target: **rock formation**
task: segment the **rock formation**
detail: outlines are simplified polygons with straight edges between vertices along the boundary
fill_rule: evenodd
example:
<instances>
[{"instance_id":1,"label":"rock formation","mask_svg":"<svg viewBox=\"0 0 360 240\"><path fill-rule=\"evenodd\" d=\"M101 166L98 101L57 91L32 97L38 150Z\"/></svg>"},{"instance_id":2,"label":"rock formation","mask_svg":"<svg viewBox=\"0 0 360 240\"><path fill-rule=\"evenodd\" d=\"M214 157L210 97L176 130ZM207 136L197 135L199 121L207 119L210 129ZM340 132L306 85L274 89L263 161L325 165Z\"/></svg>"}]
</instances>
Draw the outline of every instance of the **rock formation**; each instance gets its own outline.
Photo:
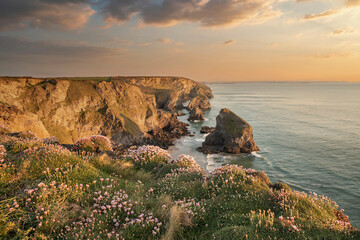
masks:
<instances>
[{"instance_id":1,"label":"rock formation","mask_svg":"<svg viewBox=\"0 0 360 240\"><path fill-rule=\"evenodd\" d=\"M192 100L189 104L187 108L190 110L195 109L193 108L198 107L202 110L207 110L211 109L211 106L208 97L202 94L201 94L192 99Z\"/></svg>"},{"instance_id":2,"label":"rock formation","mask_svg":"<svg viewBox=\"0 0 360 240\"><path fill-rule=\"evenodd\" d=\"M201 121L205 120L204 115L202 111L199 107L196 107L192 109L190 113L190 118L189 116L188 121L193 121L197 120Z\"/></svg>"},{"instance_id":3,"label":"rock formation","mask_svg":"<svg viewBox=\"0 0 360 240\"><path fill-rule=\"evenodd\" d=\"M15 129L19 132L24 132L29 130L30 128L34 132L35 132L38 137L41 138L49 137L49 133L48 132L41 121L39 119L37 115L29 112L24 112L19 109L15 106L11 106L3 103L0 103L0 117L9 129Z\"/></svg>"},{"instance_id":4,"label":"rock formation","mask_svg":"<svg viewBox=\"0 0 360 240\"><path fill-rule=\"evenodd\" d=\"M215 129L215 127L211 127L205 126L200 130L200 134L201 133L205 134L213 132Z\"/></svg>"},{"instance_id":5,"label":"rock formation","mask_svg":"<svg viewBox=\"0 0 360 240\"><path fill-rule=\"evenodd\" d=\"M222 109L216 119L216 126L215 130L206 137L205 141L202 146L199 150L205 153L211 153L224 152L237 154L240 153L249 153L259 150L253 138L253 130L251 126L244 120L226 108Z\"/></svg>"},{"instance_id":6,"label":"rock formation","mask_svg":"<svg viewBox=\"0 0 360 240\"><path fill-rule=\"evenodd\" d=\"M58 137L62 143L70 144L80 138L98 134L106 135L116 144L130 145L148 143L164 146L165 141L169 145L171 138L178 137L187 133L186 124L178 121L175 115L166 110L182 108L182 102L190 100L200 94L212 97L211 90L206 86L189 79L174 77L124 77L102 78L63 78L51 79L29 78L16 78L0 77L0 103L12 112L15 108L17 113L11 113L10 119L3 109L0 118L0 124L8 125L14 131L30 130L36 133L39 137L52 136Z\"/></svg>"}]
</instances>

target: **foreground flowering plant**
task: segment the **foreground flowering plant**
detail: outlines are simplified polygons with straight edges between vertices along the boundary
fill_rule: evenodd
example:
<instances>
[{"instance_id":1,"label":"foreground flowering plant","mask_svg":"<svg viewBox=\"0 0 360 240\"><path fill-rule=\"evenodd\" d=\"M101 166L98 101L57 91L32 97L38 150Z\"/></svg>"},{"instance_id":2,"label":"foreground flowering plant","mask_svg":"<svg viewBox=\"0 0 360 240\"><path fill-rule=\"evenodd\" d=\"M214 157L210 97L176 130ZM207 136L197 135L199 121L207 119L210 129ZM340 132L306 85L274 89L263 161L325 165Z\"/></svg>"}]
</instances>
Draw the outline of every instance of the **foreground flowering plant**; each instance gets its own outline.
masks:
<instances>
[{"instance_id":1,"label":"foreground flowering plant","mask_svg":"<svg viewBox=\"0 0 360 240\"><path fill-rule=\"evenodd\" d=\"M181 154L183 155L179 155L177 159L172 162L174 163L180 167L187 168L195 168L200 169L200 167L193 157L189 155Z\"/></svg>"},{"instance_id":2,"label":"foreground flowering plant","mask_svg":"<svg viewBox=\"0 0 360 240\"><path fill-rule=\"evenodd\" d=\"M264 172L233 165L224 166L207 175L191 156L183 155L172 161L169 152L154 146L143 146L129 150L127 156L117 156L79 151L71 151L51 140L21 139L15 136L1 135L0 140L0 193L0 239L176 239L360 239L359 231L352 227L347 218L334 202L325 197L288 190L280 184L272 184ZM102 137L94 137L95 141L90 141L94 145L97 140L109 146L107 140Z\"/></svg>"},{"instance_id":3,"label":"foreground flowering plant","mask_svg":"<svg viewBox=\"0 0 360 240\"><path fill-rule=\"evenodd\" d=\"M104 151L111 151L113 150L112 147L110 140L106 137L101 135L97 135L87 138L83 138L74 143L74 150L81 151L93 152Z\"/></svg>"},{"instance_id":4,"label":"foreground flowering plant","mask_svg":"<svg viewBox=\"0 0 360 240\"><path fill-rule=\"evenodd\" d=\"M136 167L145 169L150 170L158 166L160 166L167 163L171 158L170 153L167 151L156 146L149 145L146 145L138 147L135 149L129 149L128 152L128 156L134 164Z\"/></svg>"}]
</instances>

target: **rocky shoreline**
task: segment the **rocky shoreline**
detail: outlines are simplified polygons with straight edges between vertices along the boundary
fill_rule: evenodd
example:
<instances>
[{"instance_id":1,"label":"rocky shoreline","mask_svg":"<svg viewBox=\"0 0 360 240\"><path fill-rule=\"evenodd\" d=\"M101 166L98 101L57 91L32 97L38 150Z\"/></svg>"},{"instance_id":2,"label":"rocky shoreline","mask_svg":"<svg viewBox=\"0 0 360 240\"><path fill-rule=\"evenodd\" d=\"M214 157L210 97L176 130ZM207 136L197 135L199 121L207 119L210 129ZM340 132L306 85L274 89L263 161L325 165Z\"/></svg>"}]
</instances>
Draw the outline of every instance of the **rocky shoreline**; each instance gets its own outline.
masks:
<instances>
[{"instance_id":1,"label":"rocky shoreline","mask_svg":"<svg viewBox=\"0 0 360 240\"><path fill-rule=\"evenodd\" d=\"M52 136L58 137L63 144L71 144L80 138L95 135L106 135L116 144L125 147L133 145L151 144L166 148L173 144L173 140L189 134L186 123L180 122L177 118L180 109L198 107L202 109L207 109L211 108L209 101L213 96L210 88L205 85L186 78L176 77L126 77L92 78L19 78L0 77L0 124L5 124L14 131L22 132L29 130L42 138ZM189 107L183 105L186 101L190 101Z\"/></svg>"}]
</instances>

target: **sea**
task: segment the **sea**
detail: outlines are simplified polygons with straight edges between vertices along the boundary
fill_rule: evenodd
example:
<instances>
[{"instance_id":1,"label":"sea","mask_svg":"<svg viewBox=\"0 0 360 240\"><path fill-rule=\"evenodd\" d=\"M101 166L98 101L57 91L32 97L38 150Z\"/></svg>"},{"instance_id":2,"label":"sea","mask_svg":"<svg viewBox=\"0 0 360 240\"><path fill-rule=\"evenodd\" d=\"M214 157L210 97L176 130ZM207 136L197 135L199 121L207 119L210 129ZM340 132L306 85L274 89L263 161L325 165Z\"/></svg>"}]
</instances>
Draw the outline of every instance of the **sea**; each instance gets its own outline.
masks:
<instances>
[{"instance_id":1,"label":"sea","mask_svg":"<svg viewBox=\"0 0 360 240\"><path fill-rule=\"evenodd\" d=\"M192 155L201 166L209 172L226 164L234 164L263 171L267 174L273 183L280 181L289 185L292 189L298 191L311 192L327 196L338 204L349 217L352 224L360 229L360 83L338 82L303 82L299 83L257 82L256 83L206 84L212 89L214 97L211 101L212 109L204 113L206 120L202 122L190 122L190 130L195 136L186 136L178 140L170 149L173 159L182 154ZM254 138L261 151L250 154L211 154L205 155L195 150L205 141L206 134L200 134L200 129L204 126L216 126L216 116L222 108L228 108L252 125L254 132ZM188 115L178 118L186 123ZM187 114L188 110L182 110Z\"/></svg>"}]
</instances>

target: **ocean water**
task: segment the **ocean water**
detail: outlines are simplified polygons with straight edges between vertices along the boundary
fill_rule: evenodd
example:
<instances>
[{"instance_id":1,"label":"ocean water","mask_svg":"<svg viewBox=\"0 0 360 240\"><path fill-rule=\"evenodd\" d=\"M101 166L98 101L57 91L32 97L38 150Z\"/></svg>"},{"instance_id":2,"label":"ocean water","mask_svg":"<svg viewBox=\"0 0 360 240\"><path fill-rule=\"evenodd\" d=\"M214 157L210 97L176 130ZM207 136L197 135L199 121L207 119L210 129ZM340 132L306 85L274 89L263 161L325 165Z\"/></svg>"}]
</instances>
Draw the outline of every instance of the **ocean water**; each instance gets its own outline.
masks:
<instances>
[{"instance_id":1,"label":"ocean water","mask_svg":"<svg viewBox=\"0 0 360 240\"><path fill-rule=\"evenodd\" d=\"M287 183L295 190L315 193L328 196L340 206L350 218L351 223L355 226L360 227L360 83L246 83L224 84L208 84L211 88L215 97L211 100L212 110L205 112L206 122L190 123L190 130L196 134L192 137L187 136L177 141L171 149L173 158L184 153L194 156L197 162L209 172L225 164L237 164L245 167L264 171L273 182L279 181ZM233 155L226 154L216 155L207 155L197 152L196 148L204 141L205 135L199 133L202 126L216 126L216 117L221 109L226 107L250 123L254 130L254 138L260 149L258 153ZM182 116L181 120L185 122L188 116Z\"/></svg>"}]
</instances>

